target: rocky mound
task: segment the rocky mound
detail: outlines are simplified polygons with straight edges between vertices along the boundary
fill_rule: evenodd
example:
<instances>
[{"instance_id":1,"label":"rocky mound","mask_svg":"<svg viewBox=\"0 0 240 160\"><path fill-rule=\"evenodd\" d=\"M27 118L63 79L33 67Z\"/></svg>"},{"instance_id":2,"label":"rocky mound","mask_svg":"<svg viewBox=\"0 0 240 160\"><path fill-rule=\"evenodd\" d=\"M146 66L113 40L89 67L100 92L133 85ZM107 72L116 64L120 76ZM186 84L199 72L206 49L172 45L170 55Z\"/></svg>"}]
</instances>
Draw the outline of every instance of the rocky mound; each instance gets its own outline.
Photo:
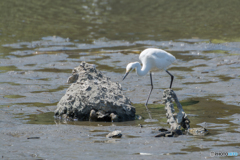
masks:
<instances>
[{"instance_id":1,"label":"rocky mound","mask_svg":"<svg viewBox=\"0 0 240 160\"><path fill-rule=\"evenodd\" d=\"M66 117L80 120L103 121L120 121L135 120L135 108L131 104L130 99L124 96L122 90L120 83L112 82L109 78L104 76L101 72L96 69L95 65L90 64L83 62L77 67L73 69L72 76L68 78L68 83L72 83L70 87L67 89L66 93L59 102L55 111L55 116L60 117Z\"/></svg>"}]
</instances>

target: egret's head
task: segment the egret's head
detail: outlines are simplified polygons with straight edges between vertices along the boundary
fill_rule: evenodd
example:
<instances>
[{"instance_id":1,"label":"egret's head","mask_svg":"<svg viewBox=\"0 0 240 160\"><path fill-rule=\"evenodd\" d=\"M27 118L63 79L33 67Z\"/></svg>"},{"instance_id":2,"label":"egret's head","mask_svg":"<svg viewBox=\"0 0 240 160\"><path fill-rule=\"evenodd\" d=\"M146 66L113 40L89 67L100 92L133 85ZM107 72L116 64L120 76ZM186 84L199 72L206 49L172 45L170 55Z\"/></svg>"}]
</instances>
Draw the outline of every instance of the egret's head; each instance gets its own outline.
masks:
<instances>
[{"instance_id":1,"label":"egret's head","mask_svg":"<svg viewBox=\"0 0 240 160\"><path fill-rule=\"evenodd\" d=\"M129 63L126 67L126 72L123 78L123 81L127 76L135 67L135 63Z\"/></svg>"}]
</instances>

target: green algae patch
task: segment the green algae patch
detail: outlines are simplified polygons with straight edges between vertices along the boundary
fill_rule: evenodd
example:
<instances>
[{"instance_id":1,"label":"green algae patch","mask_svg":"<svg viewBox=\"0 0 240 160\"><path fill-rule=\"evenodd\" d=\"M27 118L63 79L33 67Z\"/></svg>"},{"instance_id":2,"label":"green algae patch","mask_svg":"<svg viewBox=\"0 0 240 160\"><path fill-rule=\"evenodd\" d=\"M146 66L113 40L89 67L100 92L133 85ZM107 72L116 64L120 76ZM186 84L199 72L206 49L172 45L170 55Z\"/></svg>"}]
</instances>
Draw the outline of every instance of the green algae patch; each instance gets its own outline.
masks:
<instances>
[{"instance_id":1,"label":"green algae patch","mask_svg":"<svg viewBox=\"0 0 240 160\"><path fill-rule=\"evenodd\" d=\"M22 98L27 96L17 95L5 95L4 98Z\"/></svg>"}]
</instances>

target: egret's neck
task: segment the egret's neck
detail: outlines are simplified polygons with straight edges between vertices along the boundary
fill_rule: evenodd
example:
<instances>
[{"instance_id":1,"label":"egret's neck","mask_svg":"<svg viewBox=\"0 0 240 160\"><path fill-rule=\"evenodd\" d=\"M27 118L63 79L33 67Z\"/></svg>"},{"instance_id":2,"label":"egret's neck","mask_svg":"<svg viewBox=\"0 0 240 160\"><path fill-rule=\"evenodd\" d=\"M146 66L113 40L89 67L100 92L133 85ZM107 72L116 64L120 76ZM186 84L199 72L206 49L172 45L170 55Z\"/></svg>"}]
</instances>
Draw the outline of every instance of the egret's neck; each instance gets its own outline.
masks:
<instances>
[{"instance_id":1,"label":"egret's neck","mask_svg":"<svg viewBox=\"0 0 240 160\"><path fill-rule=\"evenodd\" d=\"M148 70L149 72L151 68L147 66L143 65L141 68L141 64L139 62L135 62L135 65L134 63L136 70L136 71L139 76L143 76L147 74L148 72Z\"/></svg>"}]
</instances>

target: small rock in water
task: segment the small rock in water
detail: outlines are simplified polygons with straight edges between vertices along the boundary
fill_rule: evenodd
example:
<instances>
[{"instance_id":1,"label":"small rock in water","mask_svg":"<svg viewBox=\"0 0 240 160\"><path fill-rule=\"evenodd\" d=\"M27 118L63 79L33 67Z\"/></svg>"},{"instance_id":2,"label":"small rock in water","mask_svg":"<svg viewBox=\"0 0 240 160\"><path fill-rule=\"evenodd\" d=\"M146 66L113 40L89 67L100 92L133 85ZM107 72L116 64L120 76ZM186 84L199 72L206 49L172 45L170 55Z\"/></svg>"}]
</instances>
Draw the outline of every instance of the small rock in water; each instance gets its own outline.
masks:
<instances>
[{"instance_id":1,"label":"small rock in water","mask_svg":"<svg viewBox=\"0 0 240 160\"><path fill-rule=\"evenodd\" d=\"M122 136L121 131L119 130L115 130L117 131L114 131L110 133L107 135L105 136L108 138L121 138Z\"/></svg>"},{"instance_id":2,"label":"small rock in water","mask_svg":"<svg viewBox=\"0 0 240 160\"><path fill-rule=\"evenodd\" d=\"M199 127L201 128L190 128L188 129L188 133L194 135L198 135L203 136L208 134L209 133L207 129L203 128Z\"/></svg>"},{"instance_id":3,"label":"small rock in water","mask_svg":"<svg viewBox=\"0 0 240 160\"><path fill-rule=\"evenodd\" d=\"M136 115L135 119L138 120L142 120L142 116L140 115Z\"/></svg>"}]
</instances>

